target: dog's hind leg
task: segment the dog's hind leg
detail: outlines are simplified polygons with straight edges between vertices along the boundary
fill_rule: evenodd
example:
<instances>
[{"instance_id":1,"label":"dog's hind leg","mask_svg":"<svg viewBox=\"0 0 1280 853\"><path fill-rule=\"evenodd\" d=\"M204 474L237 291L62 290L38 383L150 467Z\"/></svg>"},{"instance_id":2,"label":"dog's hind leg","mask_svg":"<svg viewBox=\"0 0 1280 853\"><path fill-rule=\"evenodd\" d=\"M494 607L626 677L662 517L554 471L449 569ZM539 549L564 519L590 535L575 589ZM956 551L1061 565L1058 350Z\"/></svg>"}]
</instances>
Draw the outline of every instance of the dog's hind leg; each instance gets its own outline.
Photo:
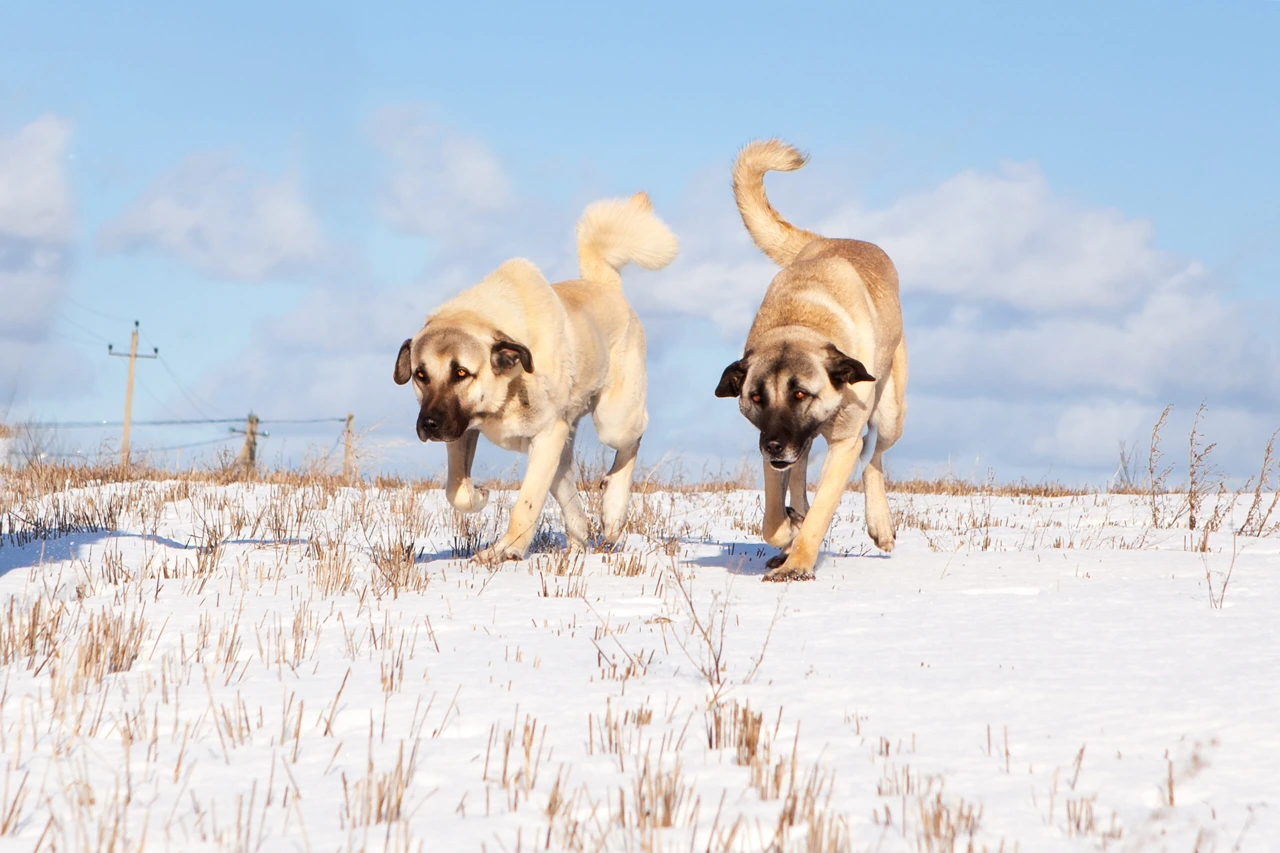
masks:
<instances>
[{"instance_id":1,"label":"dog's hind leg","mask_svg":"<svg viewBox=\"0 0 1280 853\"><path fill-rule=\"evenodd\" d=\"M884 476L881 462L883 451L877 448L863 473L866 524L868 533L877 546L885 552L891 552L895 544L895 531L886 493Z\"/></svg>"},{"instance_id":2,"label":"dog's hind leg","mask_svg":"<svg viewBox=\"0 0 1280 853\"><path fill-rule=\"evenodd\" d=\"M647 385L643 331L636 321L627 334L627 340L615 347L610 355L609 380L596 403L592 415L599 441L616 451L612 465L606 476L602 502L603 542L608 547L614 547L622 537L627 518L638 449L649 419L645 406Z\"/></svg>"},{"instance_id":3,"label":"dog's hind leg","mask_svg":"<svg viewBox=\"0 0 1280 853\"><path fill-rule=\"evenodd\" d=\"M617 545L623 533L628 514L630 497L640 440L637 438L632 444L620 448L616 451L613 463L607 475L602 504L602 519L604 527L604 544L611 548Z\"/></svg>"},{"instance_id":4,"label":"dog's hind leg","mask_svg":"<svg viewBox=\"0 0 1280 853\"><path fill-rule=\"evenodd\" d=\"M484 508L488 500L488 490L474 488L471 472L479 436L479 431L468 431L460 439L447 443L447 465L446 496L449 503L457 510L464 513L474 513Z\"/></svg>"},{"instance_id":5,"label":"dog's hind leg","mask_svg":"<svg viewBox=\"0 0 1280 853\"><path fill-rule=\"evenodd\" d=\"M559 464L551 488L551 492L560 506L570 550L580 550L584 547L588 532L588 521L583 510L573 471L576 427L571 430L562 450Z\"/></svg>"},{"instance_id":6,"label":"dog's hind leg","mask_svg":"<svg viewBox=\"0 0 1280 853\"><path fill-rule=\"evenodd\" d=\"M871 434L867 437L875 441L874 451L863 473L866 521L868 534L882 551L891 552L895 545L896 536L891 511L888 503L881 456L901 437L905 415L906 352L904 344L900 344L896 352L890 377L882 390L879 400L870 420Z\"/></svg>"}]
</instances>

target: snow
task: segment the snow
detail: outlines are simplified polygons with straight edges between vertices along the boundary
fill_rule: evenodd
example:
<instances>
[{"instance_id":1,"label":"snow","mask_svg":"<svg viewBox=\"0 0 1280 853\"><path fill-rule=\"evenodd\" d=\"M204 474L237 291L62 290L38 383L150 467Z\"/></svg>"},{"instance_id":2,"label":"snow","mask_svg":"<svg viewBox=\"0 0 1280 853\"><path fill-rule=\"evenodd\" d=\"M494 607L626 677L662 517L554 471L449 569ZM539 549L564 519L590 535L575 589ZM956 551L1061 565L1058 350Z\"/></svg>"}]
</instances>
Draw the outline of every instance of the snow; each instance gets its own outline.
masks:
<instances>
[{"instance_id":1,"label":"snow","mask_svg":"<svg viewBox=\"0 0 1280 853\"><path fill-rule=\"evenodd\" d=\"M862 527L862 496L845 496L814 583L760 584L769 550L757 538L762 497L754 491L659 492L633 498L634 530L619 554L565 555L552 511L537 554L492 573L453 553L493 538L512 495L499 494L479 517L456 519L438 491L172 482L80 488L56 500L125 507L115 527L1 544L0 850L61 849L295 850L881 850L1280 850L1280 536L1233 537L1244 503L1211 535L1152 526L1147 497L1093 495L1058 498L890 494L900 532L893 555L877 553ZM104 617L118 620L115 651L91 640ZM759 716L759 741L734 729L743 705Z\"/></svg>"}]
</instances>

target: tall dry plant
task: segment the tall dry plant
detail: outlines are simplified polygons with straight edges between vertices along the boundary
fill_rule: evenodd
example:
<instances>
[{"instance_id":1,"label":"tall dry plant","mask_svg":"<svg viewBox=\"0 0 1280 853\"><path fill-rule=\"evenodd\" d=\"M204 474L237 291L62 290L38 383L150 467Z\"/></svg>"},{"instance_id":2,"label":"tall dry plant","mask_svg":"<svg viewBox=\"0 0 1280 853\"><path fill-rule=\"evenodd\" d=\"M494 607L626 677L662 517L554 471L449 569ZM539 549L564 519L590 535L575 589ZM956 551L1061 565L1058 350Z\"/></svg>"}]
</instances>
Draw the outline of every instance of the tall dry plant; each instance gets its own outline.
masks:
<instances>
[{"instance_id":1,"label":"tall dry plant","mask_svg":"<svg viewBox=\"0 0 1280 853\"><path fill-rule=\"evenodd\" d=\"M1195 413L1189 437L1187 495L1186 510L1189 530L1195 531L1198 524L1204 523L1203 510L1204 502L1208 493L1215 491L1221 496L1225 489L1222 475L1210 459L1211 455L1216 446L1216 442L1205 443L1205 439L1200 430L1200 424L1206 410L1206 404L1202 402ZM1211 520L1221 521L1221 514L1215 511Z\"/></svg>"},{"instance_id":2,"label":"tall dry plant","mask_svg":"<svg viewBox=\"0 0 1280 853\"><path fill-rule=\"evenodd\" d=\"M1250 477L1241 492L1249 492L1252 485L1252 498L1244 520L1238 530L1238 534L1246 536L1262 536L1280 529L1280 522L1273 526L1270 521L1280 499L1280 483L1275 483L1275 477L1278 467L1274 453L1276 437L1280 434L1280 430L1272 434L1264 450L1263 461L1257 477ZM1271 498L1269 502L1265 501L1265 495L1269 486L1271 490Z\"/></svg>"},{"instance_id":3,"label":"tall dry plant","mask_svg":"<svg viewBox=\"0 0 1280 853\"><path fill-rule=\"evenodd\" d=\"M1164 408L1152 430L1148 458L1148 492L1152 527L1159 529L1170 525L1165 504L1165 496L1167 492L1167 479L1172 470L1172 465L1163 465L1163 453L1160 448L1161 434L1174 407L1171 403Z\"/></svg>"}]
</instances>

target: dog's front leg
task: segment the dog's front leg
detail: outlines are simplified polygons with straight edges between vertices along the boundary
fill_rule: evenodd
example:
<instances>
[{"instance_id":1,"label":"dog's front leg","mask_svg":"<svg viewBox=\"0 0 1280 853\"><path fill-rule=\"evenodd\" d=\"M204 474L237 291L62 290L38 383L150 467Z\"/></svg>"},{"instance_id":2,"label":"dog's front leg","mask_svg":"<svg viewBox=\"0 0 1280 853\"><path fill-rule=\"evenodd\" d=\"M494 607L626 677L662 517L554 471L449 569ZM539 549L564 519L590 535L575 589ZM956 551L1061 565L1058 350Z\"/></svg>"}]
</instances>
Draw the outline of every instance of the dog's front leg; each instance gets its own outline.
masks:
<instances>
[{"instance_id":1,"label":"dog's front leg","mask_svg":"<svg viewBox=\"0 0 1280 853\"><path fill-rule=\"evenodd\" d=\"M526 473L511 513L508 529L497 542L477 554L476 560L492 565L508 559L522 559L530 544L552 483L559 466L562 452L570 430L566 422L559 420L530 440Z\"/></svg>"},{"instance_id":2,"label":"dog's front leg","mask_svg":"<svg viewBox=\"0 0 1280 853\"><path fill-rule=\"evenodd\" d=\"M762 537L768 545L786 550L791 543L799 529L793 521L786 505L786 493L789 476L789 471L777 471L766 461L764 465L764 495L765 499L764 518L762 524Z\"/></svg>"},{"instance_id":3,"label":"dog's front leg","mask_svg":"<svg viewBox=\"0 0 1280 853\"><path fill-rule=\"evenodd\" d=\"M765 574L764 579L771 581L802 580L814 578L813 572L822 542L831 523L840 500L857 463L862 441L860 437L830 443L827 451L814 500L794 539L783 563Z\"/></svg>"},{"instance_id":4,"label":"dog's front leg","mask_svg":"<svg viewBox=\"0 0 1280 853\"><path fill-rule=\"evenodd\" d=\"M809 509L807 490L807 469L809 457L809 448L805 448L791 467L782 473L782 490L783 518L780 522L777 515L778 501L773 502L774 510L770 515L768 479L771 468L766 462L766 518L770 520L766 525L766 542L779 548L781 552L768 560L765 565L770 570L782 565Z\"/></svg>"},{"instance_id":5,"label":"dog's front leg","mask_svg":"<svg viewBox=\"0 0 1280 853\"><path fill-rule=\"evenodd\" d=\"M811 446L806 446L787 473L787 487L789 498L789 515L798 516L801 520L807 515L809 508L809 502L807 490L807 471Z\"/></svg>"},{"instance_id":6,"label":"dog's front leg","mask_svg":"<svg viewBox=\"0 0 1280 853\"><path fill-rule=\"evenodd\" d=\"M457 510L464 513L473 513L482 510L488 503L488 490L474 488L471 472L479 436L479 431L468 431L460 439L447 443L447 465L446 496L449 503Z\"/></svg>"}]
</instances>

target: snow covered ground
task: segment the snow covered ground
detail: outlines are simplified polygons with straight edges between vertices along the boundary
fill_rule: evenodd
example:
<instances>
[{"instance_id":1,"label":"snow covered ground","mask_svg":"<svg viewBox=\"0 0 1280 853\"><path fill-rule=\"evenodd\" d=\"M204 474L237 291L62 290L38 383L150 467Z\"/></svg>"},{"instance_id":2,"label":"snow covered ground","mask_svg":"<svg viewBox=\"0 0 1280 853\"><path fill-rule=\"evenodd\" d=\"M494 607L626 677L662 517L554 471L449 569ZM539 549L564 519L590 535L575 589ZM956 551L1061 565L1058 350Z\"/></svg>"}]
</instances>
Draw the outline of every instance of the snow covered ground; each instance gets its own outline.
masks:
<instances>
[{"instance_id":1,"label":"snow covered ground","mask_svg":"<svg viewBox=\"0 0 1280 853\"><path fill-rule=\"evenodd\" d=\"M174 482L105 485L20 503L0 551L0 751L0 850L515 850L1280 851L1280 535L1232 537L1248 510L1243 500L1200 553L1201 533L1154 526L1148 498L1104 495L1054 498L891 494L900 534L892 557L875 552L862 528L862 496L847 495L814 583L760 584L769 550L758 543L758 492L655 493L634 498L635 531L620 554L567 557L552 512L532 557L492 573L457 556L494 535L511 495L499 495L479 518L455 518L438 491ZM83 529L42 539L20 534L40 521Z\"/></svg>"}]
</instances>

